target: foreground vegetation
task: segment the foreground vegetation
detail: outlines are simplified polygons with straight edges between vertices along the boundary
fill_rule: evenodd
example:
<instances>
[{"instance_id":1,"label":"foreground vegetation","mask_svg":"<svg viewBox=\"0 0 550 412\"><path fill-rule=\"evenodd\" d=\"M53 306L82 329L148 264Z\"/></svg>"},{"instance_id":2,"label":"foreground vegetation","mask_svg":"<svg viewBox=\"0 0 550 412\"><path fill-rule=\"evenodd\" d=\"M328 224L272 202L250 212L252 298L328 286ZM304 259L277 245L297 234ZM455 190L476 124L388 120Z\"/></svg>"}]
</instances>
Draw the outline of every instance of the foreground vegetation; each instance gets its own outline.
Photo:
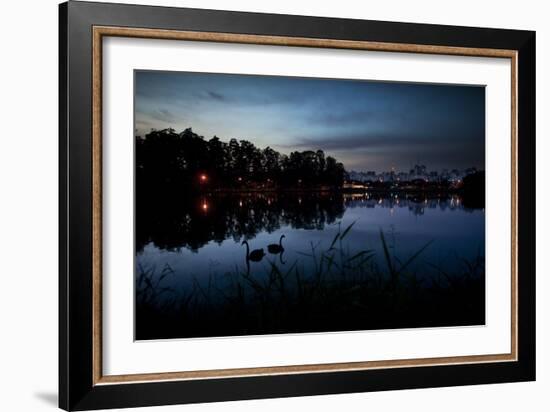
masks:
<instances>
[{"instance_id":1,"label":"foreground vegetation","mask_svg":"<svg viewBox=\"0 0 550 412\"><path fill-rule=\"evenodd\" d=\"M271 260L267 274L259 274L252 271L249 265L243 270L237 268L221 277L210 276L207 283L194 279L192 288L185 292L173 290L165 286L167 278L176 274L167 266L159 273L139 267L136 279L136 339L147 339L288 333L470 325L485 323L485 273L484 260L481 256L470 261L462 260L461 270L451 274L440 268L430 264L430 277L423 273L419 277L417 261L424 251L431 246L431 242L421 246L414 254L402 261L392 254L384 234L379 232L383 255L378 258L373 250L364 250L351 254L345 239L353 228L352 224L338 232L327 249L319 250L319 245L310 244L310 250L302 254L309 264L307 272L301 262L294 262L284 272Z\"/></svg>"}]
</instances>

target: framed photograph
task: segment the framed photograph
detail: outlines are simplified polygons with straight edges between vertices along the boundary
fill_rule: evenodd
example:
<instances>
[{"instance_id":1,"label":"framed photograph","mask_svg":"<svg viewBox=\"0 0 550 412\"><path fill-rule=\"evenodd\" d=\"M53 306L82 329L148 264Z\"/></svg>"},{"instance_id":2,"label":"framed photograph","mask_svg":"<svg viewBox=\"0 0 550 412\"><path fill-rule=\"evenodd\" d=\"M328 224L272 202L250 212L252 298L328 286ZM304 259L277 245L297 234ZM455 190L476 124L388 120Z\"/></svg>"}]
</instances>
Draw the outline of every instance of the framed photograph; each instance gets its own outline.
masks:
<instances>
[{"instance_id":1,"label":"framed photograph","mask_svg":"<svg viewBox=\"0 0 550 412\"><path fill-rule=\"evenodd\" d=\"M535 380L535 32L524 31L80 2L60 4L60 408L80 410Z\"/></svg>"}]
</instances>

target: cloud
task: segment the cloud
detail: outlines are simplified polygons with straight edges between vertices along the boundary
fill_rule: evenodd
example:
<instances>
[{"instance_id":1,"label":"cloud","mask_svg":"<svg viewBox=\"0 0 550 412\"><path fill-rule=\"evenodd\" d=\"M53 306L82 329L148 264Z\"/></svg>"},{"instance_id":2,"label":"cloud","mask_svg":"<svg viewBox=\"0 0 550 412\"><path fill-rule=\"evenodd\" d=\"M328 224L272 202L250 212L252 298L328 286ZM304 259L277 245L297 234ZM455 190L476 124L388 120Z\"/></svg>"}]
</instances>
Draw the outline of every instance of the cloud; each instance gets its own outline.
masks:
<instances>
[{"instance_id":1,"label":"cloud","mask_svg":"<svg viewBox=\"0 0 550 412\"><path fill-rule=\"evenodd\" d=\"M165 109L160 109L150 112L150 117L156 120L163 122L172 122L176 120L176 116L170 111Z\"/></svg>"},{"instance_id":2,"label":"cloud","mask_svg":"<svg viewBox=\"0 0 550 412\"><path fill-rule=\"evenodd\" d=\"M484 168L484 149L483 140L475 136L468 138L450 138L446 136L436 138L432 136L394 135L390 133L373 135L366 133L358 133L349 135L324 137L320 136L312 137L301 137L296 139L296 143L283 146L287 150L314 150L321 149L336 157L348 167L363 169L385 170L391 164L403 168L419 161L431 166L442 168L475 166Z\"/></svg>"},{"instance_id":3,"label":"cloud","mask_svg":"<svg viewBox=\"0 0 550 412\"><path fill-rule=\"evenodd\" d=\"M191 102L195 99L207 102L215 102L235 105L239 107L256 107L261 106L284 105L295 106L303 103L307 101L307 96L289 91L282 92L278 90L259 91L257 90L236 90L238 89L228 90L223 91L204 90L198 91L184 98Z\"/></svg>"},{"instance_id":4,"label":"cloud","mask_svg":"<svg viewBox=\"0 0 550 412\"><path fill-rule=\"evenodd\" d=\"M348 126L351 124L358 124L365 125L366 121L376 118L376 114L371 110L344 111L336 112L332 111L330 112L324 111L316 111L310 116L309 121L326 126Z\"/></svg>"},{"instance_id":5,"label":"cloud","mask_svg":"<svg viewBox=\"0 0 550 412\"><path fill-rule=\"evenodd\" d=\"M395 136L380 134L374 135L370 135L366 133L359 133L350 135L323 137L299 137L291 147L302 148L321 147L326 150L347 150L370 149L374 150L387 149L394 149L401 148L438 145L439 139L422 138L406 136ZM447 144L447 142L441 142L441 144Z\"/></svg>"},{"instance_id":6,"label":"cloud","mask_svg":"<svg viewBox=\"0 0 550 412\"><path fill-rule=\"evenodd\" d=\"M221 101L223 102L227 101L227 97L224 95L223 94L211 91L207 91L206 94L211 98L215 100Z\"/></svg>"}]
</instances>

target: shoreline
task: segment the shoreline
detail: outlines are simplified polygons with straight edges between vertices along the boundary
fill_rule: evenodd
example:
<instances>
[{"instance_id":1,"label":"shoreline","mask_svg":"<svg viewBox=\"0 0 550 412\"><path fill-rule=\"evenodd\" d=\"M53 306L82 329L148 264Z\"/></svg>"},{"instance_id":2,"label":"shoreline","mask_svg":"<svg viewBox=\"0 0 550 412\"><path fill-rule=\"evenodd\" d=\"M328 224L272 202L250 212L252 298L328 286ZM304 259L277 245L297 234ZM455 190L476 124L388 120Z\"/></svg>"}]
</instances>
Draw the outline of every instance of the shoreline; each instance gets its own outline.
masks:
<instances>
[{"instance_id":1,"label":"shoreline","mask_svg":"<svg viewBox=\"0 0 550 412\"><path fill-rule=\"evenodd\" d=\"M293 188L251 189L243 188L235 189L226 188L222 189L217 189L201 191L201 193L206 194L244 193L336 193L351 194L386 193L390 194L405 193L419 193L424 194L428 193L435 194L463 194L464 190L460 189L426 188L367 188L363 189L351 188Z\"/></svg>"}]
</instances>

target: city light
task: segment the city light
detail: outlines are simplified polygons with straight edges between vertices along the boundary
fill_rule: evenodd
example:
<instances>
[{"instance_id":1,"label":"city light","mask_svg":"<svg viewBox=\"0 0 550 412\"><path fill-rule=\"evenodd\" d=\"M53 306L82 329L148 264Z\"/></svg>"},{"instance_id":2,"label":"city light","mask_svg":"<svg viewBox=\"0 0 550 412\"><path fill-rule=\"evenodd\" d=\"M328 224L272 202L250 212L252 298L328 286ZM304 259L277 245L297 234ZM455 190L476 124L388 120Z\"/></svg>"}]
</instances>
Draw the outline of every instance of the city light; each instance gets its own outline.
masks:
<instances>
[{"instance_id":1,"label":"city light","mask_svg":"<svg viewBox=\"0 0 550 412\"><path fill-rule=\"evenodd\" d=\"M387 182L394 185L394 187L403 187L404 185L415 186L423 184L436 185L436 184L451 185L457 186L463 184L465 176L476 174L483 171L473 167L462 169L452 169L430 170L424 165L415 165L409 170L398 171L392 166L389 170L377 172L373 170L365 171L356 171L352 170L347 172L346 181L347 185L362 185L366 187Z\"/></svg>"}]
</instances>

